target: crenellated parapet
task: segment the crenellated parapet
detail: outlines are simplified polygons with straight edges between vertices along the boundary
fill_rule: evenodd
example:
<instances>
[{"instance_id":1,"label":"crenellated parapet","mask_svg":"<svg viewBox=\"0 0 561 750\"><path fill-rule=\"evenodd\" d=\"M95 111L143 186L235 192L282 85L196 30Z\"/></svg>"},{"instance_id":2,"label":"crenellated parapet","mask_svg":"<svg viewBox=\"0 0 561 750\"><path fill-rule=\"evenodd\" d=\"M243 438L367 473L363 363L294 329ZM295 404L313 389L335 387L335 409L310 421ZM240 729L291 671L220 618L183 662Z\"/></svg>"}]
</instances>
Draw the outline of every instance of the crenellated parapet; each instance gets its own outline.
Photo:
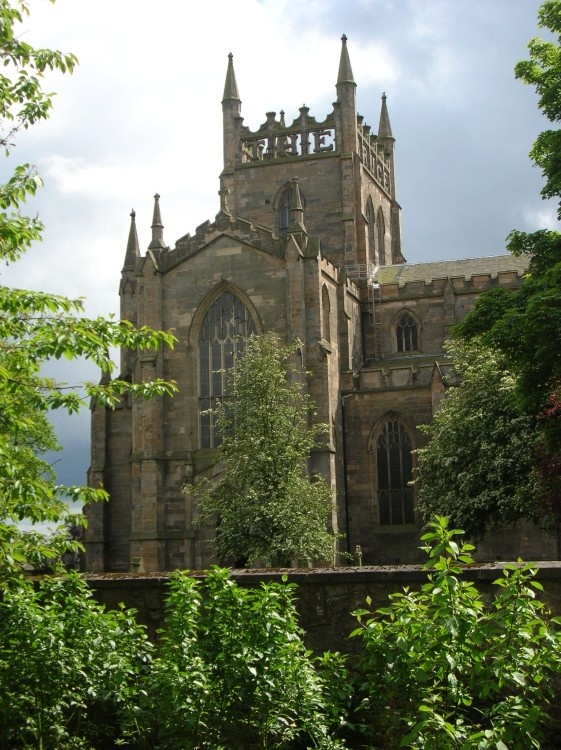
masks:
<instances>
[{"instance_id":1,"label":"crenellated parapet","mask_svg":"<svg viewBox=\"0 0 561 750\"><path fill-rule=\"evenodd\" d=\"M376 281L380 284L383 301L415 299L421 297L442 297L446 293L455 295L476 294L495 287L514 288L518 287L528 267L528 259L524 257L515 258L509 254L491 257L417 264L407 264L378 268L376 274Z\"/></svg>"},{"instance_id":2,"label":"crenellated parapet","mask_svg":"<svg viewBox=\"0 0 561 750\"><path fill-rule=\"evenodd\" d=\"M361 297L361 292L360 288L358 284L354 279L349 276L346 276L345 281L346 292L354 297L359 301Z\"/></svg>"},{"instance_id":3,"label":"crenellated parapet","mask_svg":"<svg viewBox=\"0 0 561 750\"><path fill-rule=\"evenodd\" d=\"M321 256L321 273L339 283L340 283L342 278L342 271L339 266L338 266L329 260L324 256Z\"/></svg>"},{"instance_id":4,"label":"crenellated parapet","mask_svg":"<svg viewBox=\"0 0 561 750\"><path fill-rule=\"evenodd\" d=\"M275 112L268 112L266 121L255 131L246 126L242 126L240 144L240 160L242 164L261 162L283 161L288 159L317 157L341 153L342 148L338 131L336 113L334 109L322 122L309 114L309 108L304 106L299 109L300 115L290 124L286 126L284 110L278 120ZM356 134L357 152L360 160L371 176L386 192L391 193L391 152L384 140L371 131L371 126L364 123L364 118L359 114L356 119Z\"/></svg>"},{"instance_id":5,"label":"crenellated parapet","mask_svg":"<svg viewBox=\"0 0 561 750\"><path fill-rule=\"evenodd\" d=\"M337 150L336 125L334 112L328 115L322 122L318 122L314 117L309 115L309 108L303 105L300 110L300 114L290 125L286 125L284 112L280 111L280 119L276 120L276 112L268 112L266 121L255 131L251 131L247 126L242 126L241 143L241 163L280 160L292 157L305 157L323 155Z\"/></svg>"},{"instance_id":6,"label":"crenellated parapet","mask_svg":"<svg viewBox=\"0 0 561 750\"><path fill-rule=\"evenodd\" d=\"M166 272L187 258L194 255L215 239L224 234L232 235L238 241L248 243L264 252L283 258L287 239L278 236L271 230L240 217L230 220L226 229L220 215L215 222L207 221L198 226L193 237L189 234L185 235L177 241L174 248L165 250L158 254L158 269L162 272Z\"/></svg>"},{"instance_id":7,"label":"crenellated parapet","mask_svg":"<svg viewBox=\"0 0 561 750\"><path fill-rule=\"evenodd\" d=\"M413 299L421 297L426 298L443 296L449 283L455 295L466 294L477 294L495 287L514 288L519 286L522 275L515 272L504 272L496 275L488 274L480 274L468 277L438 278L429 282L423 281L410 281L402 284L392 283L381 284L383 301Z\"/></svg>"},{"instance_id":8,"label":"crenellated parapet","mask_svg":"<svg viewBox=\"0 0 561 750\"><path fill-rule=\"evenodd\" d=\"M389 362L377 367L364 366L357 375L349 372L342 375L342 389L351 392L355 390L362 392L418 388L423 389L429 389L435 376L435 370L446 386L455 385L459 382L458 377L451 362L442 357L438 361L433 359L421 358L416 363L412 356L407 362L393 364Z\"/></svg>"},{"instance_id":9,"label":"crenellated parapet","mask_svg":"<svg viewBox=\"0 0 561 750\"><path fill-rule=\"evenodd\" d=\"M371 126L363 123L363 116L357 115L357 143L359 159L371 176L386 192L391 193L391 159L392 153L385 142L375 134L371 133Z\"/></svg>"}]
</instances>

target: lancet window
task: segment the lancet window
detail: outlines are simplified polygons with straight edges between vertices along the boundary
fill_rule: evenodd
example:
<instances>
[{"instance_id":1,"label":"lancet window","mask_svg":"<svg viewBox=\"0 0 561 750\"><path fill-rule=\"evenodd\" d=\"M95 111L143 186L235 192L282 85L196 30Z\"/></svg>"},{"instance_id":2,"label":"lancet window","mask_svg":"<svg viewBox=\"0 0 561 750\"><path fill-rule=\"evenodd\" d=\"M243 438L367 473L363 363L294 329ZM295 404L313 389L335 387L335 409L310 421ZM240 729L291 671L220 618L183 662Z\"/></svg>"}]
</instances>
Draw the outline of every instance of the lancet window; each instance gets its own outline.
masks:
<instances>
[{"instance_id":1,"label":"lancet window","mask_svg":"<svg viewBox=\"0 0 561 750\"><path fill-rule=\"evenodd\" d=\"M377 214L377 235L378 263L383 266L386 262L385 245L385 222L383 213L380 207Z\"/></svg>"},{"instance_id":2,"label":"lancet window","mask_svg":"<svg viewBox=\"0 0 561 750\"><path fill-rule=\"evenodd\" d=\"M291 214L290 216L292 197L292 187L287 184L282 193L278 205L278 216L279 232L286 232L290 226Z\"/></svg>"},{"instance_id":3,"label":"lancet window","mask_svg":"<svg viewBox=\"0 0 561 750\"><path fill-rule=\"evenodd\" d=\"M376 459L377 493L379 520L380 525L394 525L413 524L415 520L414 515L414 497L413 488L410 484L413 472L412 451L412 443L410 435L398 418L390 417L383 425L376 439Z\"/></svg>"},{"instance_id":4,"label":"lancet window","mask_svg":"<svg viewBox=\"0 0 561 750\"><path fill-rule=\"evenodd\" d=\"M218 404L223 403L226 396L227 371L233 367L236 357L242 354L246 340L256 332L255 325L250 313L242 301L230 291L225 291L215 301L205 315L200 329L198 345L199 361L199 410L200 444L202 448L213 448L218 446L221 441L216 429L216 420L214 410Z\"/></svg>"},{"instance_id":5,"label":"lancet window","mask_svg":"<svg viewBox=\"0 0 561 750\"><path fill-rule=\"evenodd\" d=\"M418 327L416 321L410 313L406 312L399 317L396 328L397 350L399 352L418 351Z\"/></svg>"},{"instance_id":6,"label":"lancet window","mask_svg":"<svg viewBox=\"0 0 561 750\"><path fill-rule=\"evenodd\" d=\"M368 242L368 251L370 259L375 265L379 265L378 254L375 245L375 214L372 199L369 198L366 205L367 236Z\"/></svg>"},{"instance_id":7,"label":"lancet window","mask_svg":"<svg viewBox=\"0 0 561 750\"><path fill-rule=\"evenodd\" d=\"M331 340L331 328L330 323L331 311L331 307L328 289L324 283L322 290L322 338L329 343Z\"/></svg>"}]
</instances>

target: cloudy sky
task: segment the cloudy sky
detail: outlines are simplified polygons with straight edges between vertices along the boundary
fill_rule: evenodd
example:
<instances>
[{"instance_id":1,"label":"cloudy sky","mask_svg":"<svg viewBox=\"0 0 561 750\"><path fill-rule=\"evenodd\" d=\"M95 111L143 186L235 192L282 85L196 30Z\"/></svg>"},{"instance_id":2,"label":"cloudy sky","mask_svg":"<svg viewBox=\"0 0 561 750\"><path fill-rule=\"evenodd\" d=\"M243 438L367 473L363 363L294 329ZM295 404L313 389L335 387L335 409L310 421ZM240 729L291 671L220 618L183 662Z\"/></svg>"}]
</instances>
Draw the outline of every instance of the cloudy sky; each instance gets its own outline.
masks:
<instances>
[{"instance_id":1,"label":"cloudy sky","mask_svg":"<svg viewBox=\"0 0 561 750\"><path fill-rule=\"evenodd\" d=\"M87 312L93 316L118 311L118 283L128 234L130 210L135 208L141 246L148 246L154 193L160 193L165 239L168 245L217 213L222 151L221 104L228 53L232 51L245 124L255 130L265 119L265 112L285 110L289 121L305 102L316 119L325 119L334 100L341 36L345 32L357 88L358 110L376 129L381 95L385 90L396 146L398 200L402 206L404 253L410 262L490 255L504 252L506 234L514 228L530 231L554 224L555 207L540 200L542 177L526 156L534 139L547 126L537 109L535 92L514 79L513 64L526 56L527 41L537 33L538 0L212 0L57 0L31 0L32 13L22 32L27 42L74 52L81 62L73 76L49 78L48 87L58 92L52 118L21 136L13 157L36 164L46 185L29 209L39 212L46 226L44 242L15 266L1 270L0 282L87 298ZM86 412L80 418L57 419L57 429L66 448L57 465L61 481L82 483L88 463L89 423ZM63 379L97 378L95 371L82 366L63 374Z\"/></svg>"}]
</instances>

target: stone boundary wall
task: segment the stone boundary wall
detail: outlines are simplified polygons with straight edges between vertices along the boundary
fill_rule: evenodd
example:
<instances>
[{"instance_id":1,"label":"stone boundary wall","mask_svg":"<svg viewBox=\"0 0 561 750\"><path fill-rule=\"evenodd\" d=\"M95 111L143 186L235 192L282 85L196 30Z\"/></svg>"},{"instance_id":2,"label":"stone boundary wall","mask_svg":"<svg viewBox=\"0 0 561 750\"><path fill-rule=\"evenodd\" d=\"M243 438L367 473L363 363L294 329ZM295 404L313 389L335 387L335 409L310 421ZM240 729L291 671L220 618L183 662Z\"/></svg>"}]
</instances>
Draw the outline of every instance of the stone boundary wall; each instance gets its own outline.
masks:
<instances>
[{"instance_id":1,"label":"stone boundary wall","mask_svg":"<svg viewBox=\"0 0 561 750\"><path fill-rule=\"evenodd\" d=\"M327 649L352 653L355 641L347 637L357 624L351 613L354 609L366 607L366 598L371 597L373 609L387 604L389 594L400 591L405 587L419 588L428 576L419 565L374 567L323 569L232 570L232 578L242 586L251 587L258 586L263 582L282 582L284 575L288 582L297 584L296 597L301 626L305 629L307 646L318 653ZM154 640L158 629L164 627L164 604L170 573L136 574L109 573L105 574L87 574L86 578L94 593L95 598L109 608L115 608L122 602L128 608L136 608L138 621L147 626L150 637ZM545 589L540 595L555 615L561 615L561 561L545 562L541 561L537 578ZM493 582L500 576L504 563L476 564L466 569L464 578L474 581L483 594L491 597L494 589ZM193 577L204 578L204 572L192 572Z\"/></svg>"}]
</instances>

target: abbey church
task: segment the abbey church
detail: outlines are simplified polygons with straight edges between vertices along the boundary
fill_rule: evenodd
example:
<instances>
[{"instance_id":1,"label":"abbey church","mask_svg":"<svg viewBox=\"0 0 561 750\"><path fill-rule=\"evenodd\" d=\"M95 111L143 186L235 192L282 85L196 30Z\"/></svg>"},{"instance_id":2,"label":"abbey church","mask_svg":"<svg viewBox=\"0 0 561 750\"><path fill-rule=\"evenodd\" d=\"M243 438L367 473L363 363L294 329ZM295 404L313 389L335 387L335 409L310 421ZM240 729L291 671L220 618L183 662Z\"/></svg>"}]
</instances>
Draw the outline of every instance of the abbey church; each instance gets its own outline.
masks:
<instances>
[{"instance_id":1,"label":"abbey church","mask_svg":"<svg viewBox=\"0 0 561 750\"><path fill-rule=\"evenodd\" d=\"M333 110L319 120L303 105L295 117L268 111L265 122L255 131L244 124L232 55L228 62L223 99L223 164L216 217L179 238L172 248L165 243L159 196L155 196L151 241L145 251L139 245L134 211L120 281L121 319L159 329L173 329L177 346L154 353L122 351L120 377L137 382L157 377L177 381L178 393L172 398L124 401L114 412L95 404L92 408L92 450L88 484L107 488L110 500L87 509L86 566L89 571L157 571L207 568L212 560L208 542L214 530L196 525L197 505L191 487L214 471L211 458L219 440L210 408L224 397L224 374L251 334L274 332L287 342L299 339L302 366L309 374L305 385L317 407L317 420L331 426L329 442L311 455L309 470L324 477L332 489L331 527L341 536L341 550L360 557L364 565L419 562L422 519L417 512L413 478L416 448L424 443L419 426L430 422L454 374L442 347L452 327L472 309L479 293L493 287L516 288L525 272L525 261L508 255L421 264L405 261L401 239L401 211L396 192L395 147L386 99L382 96L378 127L372 127L357 113L357 92L346 39L343 35ZM551 540L534 529L523 527L485 540L479 551L491 559L544 559L557 557Z\"/></svg>"}]
</instances>

